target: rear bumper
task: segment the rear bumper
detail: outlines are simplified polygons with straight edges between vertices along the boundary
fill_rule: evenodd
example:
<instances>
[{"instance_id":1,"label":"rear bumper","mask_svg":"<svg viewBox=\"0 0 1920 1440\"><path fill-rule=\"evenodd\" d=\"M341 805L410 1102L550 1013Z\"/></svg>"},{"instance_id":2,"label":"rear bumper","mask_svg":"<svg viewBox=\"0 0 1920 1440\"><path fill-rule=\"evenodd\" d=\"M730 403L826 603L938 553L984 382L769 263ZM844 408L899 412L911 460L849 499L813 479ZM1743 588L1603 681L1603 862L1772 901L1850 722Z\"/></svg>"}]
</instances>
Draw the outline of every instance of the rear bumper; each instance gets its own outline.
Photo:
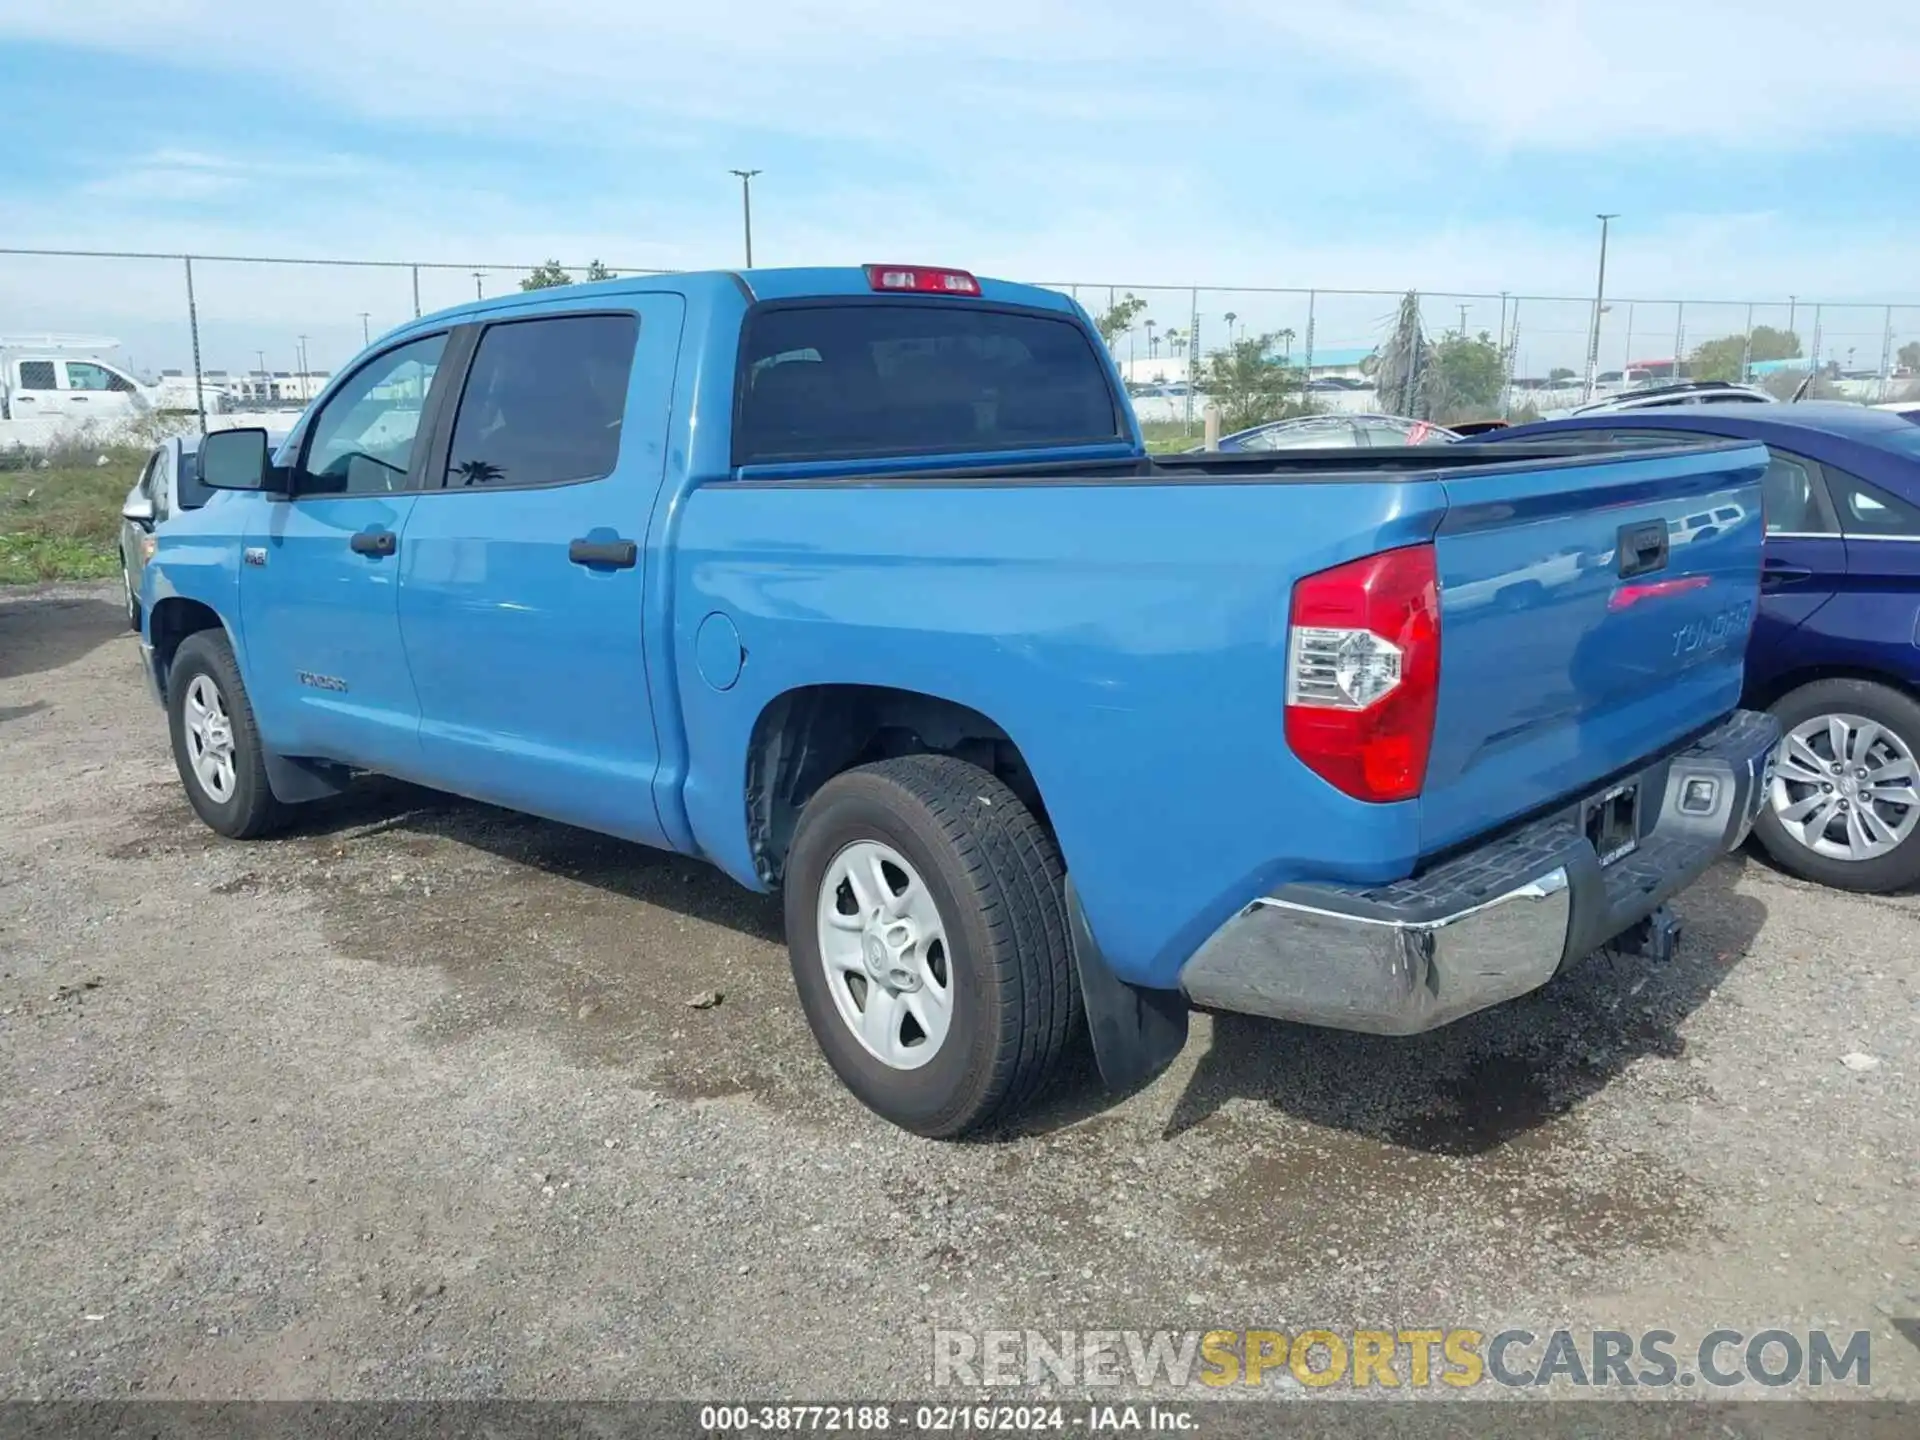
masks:
<instances>
[{"instance_id":1,"label":"rear bumper","mask_svg":"<svg viewBox=\"0 0 1920 1440\"><path fill-rule=\"evenodd\" d=\"M1638 843L1634 850L1604 867L1586 833L1579 801L1447 860L1417 877L1372 889L1294 884L1252 901L1220 929L1182 969L1181 988L1195 1005L1370 1033L1411 1035L1536 989L1567 962L1613 940L1697 878L1722 854L1743 844L1765 800L1780 728L1770 715L1738 710L1708 734L1618 780L1640 784Z\"/></svg>"}]
</instances>

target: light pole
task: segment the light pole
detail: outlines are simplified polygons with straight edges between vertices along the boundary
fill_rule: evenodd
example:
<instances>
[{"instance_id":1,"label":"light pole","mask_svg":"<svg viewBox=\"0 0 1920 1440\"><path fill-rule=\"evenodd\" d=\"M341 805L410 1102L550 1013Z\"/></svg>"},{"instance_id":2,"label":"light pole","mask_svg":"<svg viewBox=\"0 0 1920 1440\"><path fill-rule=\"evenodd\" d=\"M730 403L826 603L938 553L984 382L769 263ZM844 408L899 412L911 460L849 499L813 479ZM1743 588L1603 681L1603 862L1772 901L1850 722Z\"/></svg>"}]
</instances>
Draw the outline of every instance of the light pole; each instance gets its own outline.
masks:
<instances>
[{"instance_id":1,"label":"light pole","mask_svg":"<svg viewBox=\"0 0 1920 1440\"><path fill-rule=\"evenodd\" d=\"M362 321L363 333L363 345L370 343L369 323L370 321L370 312L359 312L359 317Z\"/></svg>"},{"instance_id":2,"label":"light pole","mask_svg":"<svg viewBox=\"0 0 1920 1440\"><path fill-rule=\"evenodd\" d=\"M271 398L272 394L271 378L267 370L264 349L256 349L256 355L259 361L260 389L262 399Z\"/></svg>"},{"instance_id":3,"label":"light pole","mask_svg":"<svg viewBox=\"0 0 1920 1440\"><path fill-rule=\"evenodd\" d=\"M297 336L297 350L299 366L304 387L304 379L308 372L307 347L308 335L302 334Z\"/></svg>"},{"instance_id":4,"label":"light pole","mask_svg":"<svg viewBox=\"0 0 1920 1440\"><path fill-rule=\"evenodd\" d=\"M480 270L476 270L470 273L475 282L476 299L484 299L482 281L487 272Z\"/></svg>"},{"instance_id":5,"label":"light pole","mask_svg":"<svg viewBox=\"0 0 1920 1440\"><path fill-rule=\"evenodd\" d=\"M1597 282L1593 307L1585 375L1584 397L1589 403L1592 399L1596 377L1604 291L1608 237L1611 218L1618 218L1618 212L1599 213L1595 216L1601 223Z\"/></svg>"},{"instance_id":6,"label":"light pole","mask_svg":"<svg viewBox=\"0 0 1920 1440\"><path fill-rule=\"evenodd\" d=\"M746 268L752 268L753 264L751 217L750 182L756 176L762 172L758 169L731 169L729 173L740 178L742 187L743 223Z\"/></svg>"}]
</instances>

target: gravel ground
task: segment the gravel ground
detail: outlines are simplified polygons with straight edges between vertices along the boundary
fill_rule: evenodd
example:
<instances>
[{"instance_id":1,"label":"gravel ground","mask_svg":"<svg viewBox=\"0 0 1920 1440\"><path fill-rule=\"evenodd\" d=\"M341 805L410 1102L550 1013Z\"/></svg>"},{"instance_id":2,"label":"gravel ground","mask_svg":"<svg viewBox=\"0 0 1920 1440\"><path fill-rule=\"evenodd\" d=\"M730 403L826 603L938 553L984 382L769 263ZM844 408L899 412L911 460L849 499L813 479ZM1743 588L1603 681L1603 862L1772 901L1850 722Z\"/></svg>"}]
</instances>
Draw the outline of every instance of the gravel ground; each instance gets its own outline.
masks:
<instances>
[{"instance_id":1,"label":"gravel ground","mask_svg":"<svg viewBox=\"0 0 1920 1440\"><path fill-rule=\"evenodd\" d=\"M1891 1323L1920 1311L1920 898L1850 898L1788 880L1752 858L1726 862L1681 900L1686 944L1668 967L1598 957L1536 995L1413 1041L1204 1016L1172 1071L1119 1104L1102 1095L1084 1057L1018 1132L942 1147L885 1128L840 1091L805 1029L784 963L778 907L693 863L387 782L364 783L273 843L220 842L187 809L111 587L59 587L0 596L0 1201L10 1241L0 1265L0 1395L22 1397L918 1396L929 1391L933 1328L1474 1326L1871 1330L1875 1395L1920 1399L1920 1350Z\"/></svg>"}]
</instances>

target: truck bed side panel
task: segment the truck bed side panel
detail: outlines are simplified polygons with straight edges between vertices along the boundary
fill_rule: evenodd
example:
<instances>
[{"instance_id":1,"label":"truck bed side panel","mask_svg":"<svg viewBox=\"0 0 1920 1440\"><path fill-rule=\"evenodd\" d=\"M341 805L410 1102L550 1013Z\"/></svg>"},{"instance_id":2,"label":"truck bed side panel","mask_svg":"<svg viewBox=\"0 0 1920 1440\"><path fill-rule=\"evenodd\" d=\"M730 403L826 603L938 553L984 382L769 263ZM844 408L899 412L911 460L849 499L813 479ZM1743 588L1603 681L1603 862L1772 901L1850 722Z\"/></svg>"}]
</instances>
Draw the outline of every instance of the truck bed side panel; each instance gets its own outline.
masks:
<instances>
[{"instance_id":1,"label":"truck bed side panel","mask_svg":"<svg viewBox=\"0 0 1920 1440\"><path fill-rule=\"evenodd\" d=\"M1437 483L1057 485L1031 481L1003 485L714 483L690 495L677 539L673 650L689 745L685 805L701 850L738 878L755 884L742 793L755 719L782 692L819 684L881 685L949 699L985 714L1012 736L1035 775L1098 942L1123 978L1170 987L1181 962L1252 891L1279 876L1384 879L1404 873L1417 851L1417 806L1363 807L1340 795L1293 759L1284 743L1285 639L1291 584L1299 575L1378 549L1428 539L1441 515ZM718 691L701 676L695 637L704 618L719 610L737 625L747 658L737 683Z\"/></svg>"}]
</instances>

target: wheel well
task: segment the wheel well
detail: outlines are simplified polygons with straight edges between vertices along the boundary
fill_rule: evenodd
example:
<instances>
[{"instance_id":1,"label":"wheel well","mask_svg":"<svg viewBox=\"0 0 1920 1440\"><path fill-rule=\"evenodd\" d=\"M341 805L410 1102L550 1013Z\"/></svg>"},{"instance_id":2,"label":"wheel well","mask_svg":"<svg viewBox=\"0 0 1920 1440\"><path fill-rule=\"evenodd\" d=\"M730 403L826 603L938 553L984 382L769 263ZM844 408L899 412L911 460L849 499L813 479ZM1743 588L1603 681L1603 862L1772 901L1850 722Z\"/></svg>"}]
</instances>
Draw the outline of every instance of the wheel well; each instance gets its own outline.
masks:
<instances>
[{"instance_id":1,"label":"wheel well","mask_svg":"<svg viewBox=\"0 0 1920 1440\"><path fill-rule=\"evenodd\" d=\"M1920 688L1892 674L1864 667L1839 666L1811 666L1783 673L1768 680L1765 684L1750 687L1743 701L1749 708L1766 709L1793 691L1803 686L1821 681L1841 679L1854 680L1881 685L1920 701Z\"/></svg>"},{"instance_id":2,"label":"wheel well","mask_svg":"<svg viewBox=\"0 0 1920 1440\"><path fill-rule=\"evenodd\" d=\"M911 753L949 754L989 770L1005 783L1044 826L1048 821L1038 788L1021 750L997 723L967 706L923 693L873 686L831 685L791 690L772 701L757 719L750 747L747 772L747 821L755 870L763 881L777 888L798 815L808 800L832 777L856 766Z\"/></svg>"},{"instance_id":3,"label":"wheel well","mask_svg":"<svg viewBox=\"0 0 1920 1440\"><path fill-rule=\"evenodd\" d=\"M157 602L148 621L155 678L163 695L171 665L181 643L191 634L210 629L223 629L223 622L212 608L200 602L179 597L170 597Z\"/></svg>"}]
</instances>

